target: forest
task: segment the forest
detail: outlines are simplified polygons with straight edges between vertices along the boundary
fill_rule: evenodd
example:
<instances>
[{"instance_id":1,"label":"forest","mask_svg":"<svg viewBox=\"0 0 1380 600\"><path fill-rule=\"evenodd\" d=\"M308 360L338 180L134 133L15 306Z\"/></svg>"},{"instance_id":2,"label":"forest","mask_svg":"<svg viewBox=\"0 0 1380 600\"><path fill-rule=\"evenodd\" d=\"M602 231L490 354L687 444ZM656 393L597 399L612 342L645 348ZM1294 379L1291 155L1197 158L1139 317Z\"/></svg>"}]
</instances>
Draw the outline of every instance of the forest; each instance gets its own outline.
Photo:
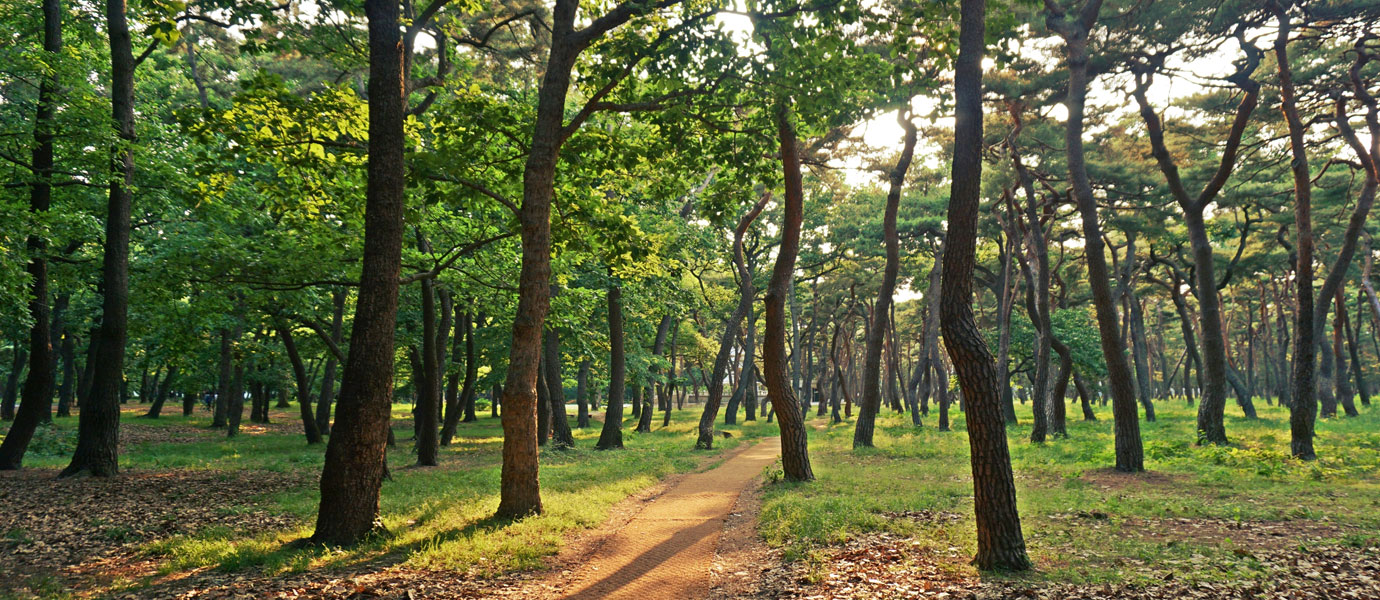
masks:
<instances>
[{"instance_id":1,"label":"forest","mask_svg":"<svg viewBox=\"0 0 1380 600\"><path fill-rule=\"evenodd\" d=\"M1380 298L1375 290L1380 176L1380 2L1349 0L0 0L0 598L1380 598L1380 386Z\"/></svg>"}]
</instances>

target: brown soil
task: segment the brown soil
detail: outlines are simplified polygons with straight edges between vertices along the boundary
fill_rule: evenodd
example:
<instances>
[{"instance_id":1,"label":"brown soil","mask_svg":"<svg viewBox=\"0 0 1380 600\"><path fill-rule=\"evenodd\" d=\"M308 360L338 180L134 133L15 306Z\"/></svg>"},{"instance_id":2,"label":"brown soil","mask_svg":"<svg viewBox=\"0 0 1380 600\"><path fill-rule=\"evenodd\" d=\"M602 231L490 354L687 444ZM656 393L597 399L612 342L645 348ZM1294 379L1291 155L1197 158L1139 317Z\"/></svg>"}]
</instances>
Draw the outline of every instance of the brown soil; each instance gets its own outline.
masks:
<instances>
[{"instance_id":1,"label":"brown soil","mask_svg":"<svg viewBox=\"0 0 1380 600\"><path fill-rule=\"evenodd\" d=\"M567 598L585 600L623 598L640 600L648 598L699 598L708 595L712 584L711 574L715 553L725 522L743 491L761 475L763 469L776 460L780 445L772 438L738 452L714 469L686 476L609 538L576 573L572 582L560 592Z\"/></svg>"}]
</instances>

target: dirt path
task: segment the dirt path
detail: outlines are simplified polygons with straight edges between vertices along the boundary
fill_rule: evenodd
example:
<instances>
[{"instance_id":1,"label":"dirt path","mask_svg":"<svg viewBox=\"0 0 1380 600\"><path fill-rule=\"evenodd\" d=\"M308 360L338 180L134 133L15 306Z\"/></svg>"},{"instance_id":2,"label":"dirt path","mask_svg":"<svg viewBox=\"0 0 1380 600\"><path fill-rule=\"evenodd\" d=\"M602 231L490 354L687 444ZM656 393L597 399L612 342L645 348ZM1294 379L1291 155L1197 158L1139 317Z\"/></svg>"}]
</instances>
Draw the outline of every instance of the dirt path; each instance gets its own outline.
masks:
<instances>
[{"instance_id":1,"label":"dirt path","mask_svg":"<svg viewBox=\"0 0 1380 600\"><path fill-rule=\"evenodd\" d=\"M671 598L705 597L709 592L711 568L723 525L739 496L749 485L779 455L779 440L770 437L728 458L723 464L711 470L686 476L635 516L620 530L607 539L585 564L579 566L565 597L572 600Z\"/></svg>"}]
</instances>

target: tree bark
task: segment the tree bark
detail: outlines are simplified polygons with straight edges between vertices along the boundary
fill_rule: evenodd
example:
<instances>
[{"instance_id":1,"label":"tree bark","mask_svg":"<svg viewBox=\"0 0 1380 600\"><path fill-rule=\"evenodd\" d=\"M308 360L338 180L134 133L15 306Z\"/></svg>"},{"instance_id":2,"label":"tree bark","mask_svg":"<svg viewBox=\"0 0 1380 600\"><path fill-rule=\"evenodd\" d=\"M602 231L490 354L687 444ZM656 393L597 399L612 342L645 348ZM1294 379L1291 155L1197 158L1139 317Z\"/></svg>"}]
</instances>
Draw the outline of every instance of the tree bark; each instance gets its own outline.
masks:
<instances>
[{"instance_id":1,"label":"tree bark","mask_svg":"<svg viewBox=\"0 0 1380 600\"><path fill-rule=\"evenodd\" d=\"M387 469L385 454L391 416L395 334L401 264L405 178L404 133L403 58L399 3L387 0L365 0L369 40L369 132L364 243L361 278L341 391L320 484L321 498L313 542L331 545L356 544L377 529L379 490Z\"/></svg>"},{"instance_id":2,"label":"tree bark","mask_svg":"<svg viewBox=\"0 0 1380 600\"><path fill-rule=\"evenodd\" d=\"M24 384L20 406L14 422L0 445L0 470L18 469L38 424L50 419L51 404L56 378L48 297L47 241L39 235L29 235L27 242L29 261L26 269L32 280L29 308L32 321L29 339L30 368ZM51 177L54 164L53 123L55 96L58 92L55 71L49 71L41 79L37 101L32 158L32 172L34 180L30 187L30 213L37 217L48 212L51 201ZM61 9L59 0L43 0L44 51L48 59L56 59L61 50Z\"/></svg>"},{"instance_id":3,"label":"tree bark","mask_svg":"<svg viewBox=\"0 0 1380 600\"><path fill-rule=\"evenodd\" d=\"M753 207L741 216L734 230L733 247L733 261L739 280L739 299L734 311L725 321L718 351L707 387L707 396L699 423L696 449L712 449L715 422L723 393L723 380L727 375L733 347L743 320L750 311L755 296L751 272L747 270L743 248L743 238L748 228L761 212L771 197L770 192L765 192Z\"/></svg>"},{"instance_id":4,"label":"tree bark","mask_svg":"<svg viewBox=\"0 0 1380 600\"><path fill-rule=\"evenodd\" d=\"M808 439L798 402L790 385L788 358L786 354L786 303L791 287L799 246L803 212L803 193L800 158L794 126L790 120L789 111L784 101L778 100L775 117L784 179L783 218L780 244L764 300L765 326L763 345L763 371L769 399L777 415L781 436L783 472L786 480L801 482L814 480L808 454Z\"/></svg>"},{"instance_id":5,"label":"tree bark","mask_svg":"<svg viewBox=\"0 0 1380 600\"><path fill-rule=\"evenodd\" d=\"M112 67L111 76L112 119L120 142L112 157L101 286L102 306L98 336L101 341L90 357L94 363L89 397L85 398L79 415L78 442L70 464L61 472L60 478L85 473L95 476L109 476L117 474L121 384L123 380L129 292L129 249L132 181L134 172L133 145L135 140L134 115L134 59L125 0L107 0L105 8Z\"/></svg>"},{"instance_id":6,"label":"tree bark","mask_svg":"<svg viewBox=\"0 0 1380 600\"><path fill-rule=\"evenodd\" d=\"M554 329L548 328L546 332L546 344L544 345L546 382L548 387L547 395L549 403L553 445L555 449L574 448L573 434L569 425L565 405L565 398L560 363L559 336Z\"/></svg>"},{"instance_id":7,"label":"tree bark","mask_svg":"<svg viewBox=\"0 0 1380 600\"><path fill-rule=\"evenodd\" d=\"M995 363L975 323L972 308L972 278L975 260L982 163L982 59L985 49L986 0L961 0L959 50L955 65L955 144L952 164L947 239L943 258L940 306L945 345L959 377L960 388L965 395L977 530L978 550L973 562L979 569L1026 570L1031 566L1027 556L1016 503L1016 494L1000 402Z\"/></svg>"},{"instance_id":8,"label":"tree bark","mask_svg":"<svg viewBox=\"0 0 1380 600\"><path fill-rule=\"evenodd\" d=\"M283 344L293 371L299 401L300 413L306 438L309 445L314 445L322 442L322 436L316 426L316 421L312 412L311 404L310 377L298 350L292 333L285 321L280 319L275 321L275 329Z\"/></svg>"},{"instance_id":9,"label":"tree bark","mask_svg":"<svg viewBox=\"0 0 1380 600\"><path fill-rule=\"evenodd\" d=\"M1311 219L1311 186L1303 124L1298 114L1293 76L1287 52L1291 24L1286 9L1272 4L1272 8L1279 21L1276 39L1273 46L1280 81L1281 109L1288 126L1292 159L1291 166L1295 199L1295 278L1297 305L1293 360L1293 398L1290 406L1291 455L1302 460L1316 460L1313 440L1317 406L1314 367L1317 337L1314 324L1313 266L1314 244Z\"/></svg>"},{"instance_id":10,"label":"tree bark","mask_svg":"<svg viewBox=\"0 0 1380 600\"><path fill-rule=\"evenodd\" d=\"M316 409L315 418L318 430L323 436L330 435L331 427L331 408L333 404L335 393L335 382L338 365L337 359L334 353L328 353L324 369L321 393ZM332 292L333 304L333 310L330 334L333 342L338 346L343 343L343 319L347 293L341 289Z\"/></svg>"}]
</instances>

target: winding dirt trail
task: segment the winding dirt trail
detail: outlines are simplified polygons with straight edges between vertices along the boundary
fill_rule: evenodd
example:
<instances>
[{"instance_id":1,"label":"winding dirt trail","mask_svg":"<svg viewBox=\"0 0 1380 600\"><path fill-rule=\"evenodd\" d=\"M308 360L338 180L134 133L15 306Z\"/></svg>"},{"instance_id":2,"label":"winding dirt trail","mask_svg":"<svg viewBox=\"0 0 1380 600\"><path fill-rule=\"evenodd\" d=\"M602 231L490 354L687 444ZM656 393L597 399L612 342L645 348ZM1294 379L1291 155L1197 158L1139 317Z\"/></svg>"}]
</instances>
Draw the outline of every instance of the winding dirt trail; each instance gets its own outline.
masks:
<instances>
[{"instance_id":1,"label":"winding dirt trail","mask_svg":"<svg viewBox=\"0 0 1380 600\"><path fill-rule=\"evenodd\" d=\"M706 597L710 588L710 571L724 523L739 496L779 454L780 444L778 438L768 438L731 456L716 468L687 476L647 506L601 546L578 570L564 597L570 600L676 598Z\"/></svg>"}]
</instances>

